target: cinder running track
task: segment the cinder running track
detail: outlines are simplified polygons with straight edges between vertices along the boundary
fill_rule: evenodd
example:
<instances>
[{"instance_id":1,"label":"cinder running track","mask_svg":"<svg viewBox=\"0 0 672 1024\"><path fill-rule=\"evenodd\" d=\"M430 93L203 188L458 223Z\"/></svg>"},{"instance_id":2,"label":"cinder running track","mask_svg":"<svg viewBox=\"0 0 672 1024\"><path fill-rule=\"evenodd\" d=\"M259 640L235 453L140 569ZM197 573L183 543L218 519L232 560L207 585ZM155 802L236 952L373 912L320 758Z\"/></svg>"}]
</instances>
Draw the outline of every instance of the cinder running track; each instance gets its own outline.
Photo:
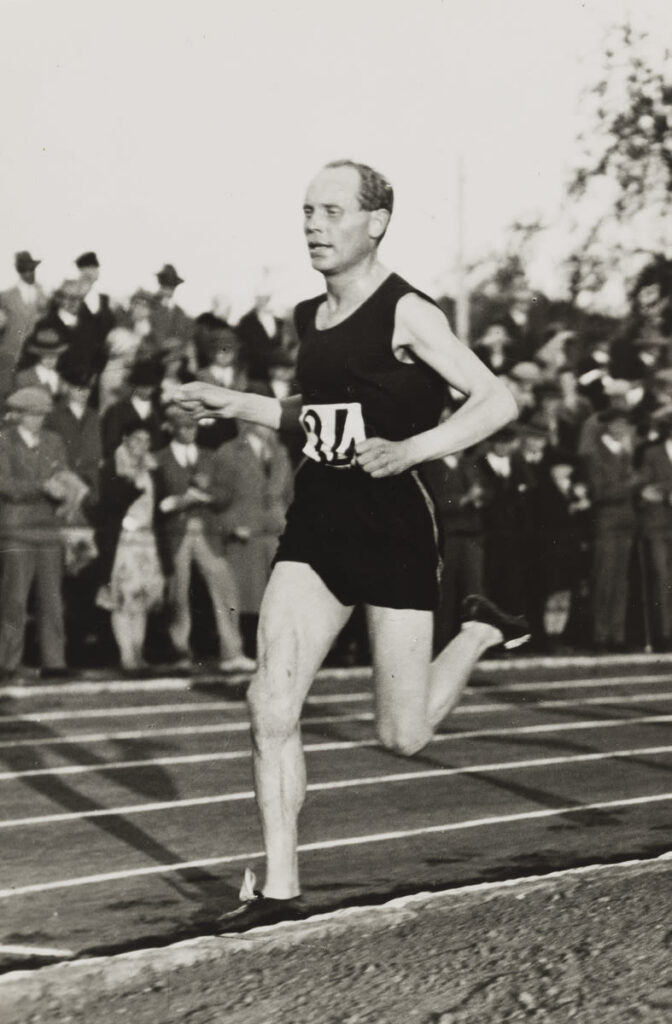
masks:
<instances>
[{"instance_id":1,"label":"cinder running track","mask_svg":"<svg viewBox=\"0 0 672 1024\"><path fill-rule=\"evenodd\" d=\"M310 790L301 823L301 864L307 902L316 910L379 902L405 893L543 873L571 866L652 858L672 848L672 661L652 658L626 661L603 659L486 663L435 741L412 760L395 757L374 743L367 670L324 673L316 683L303 714ZM2 872L0 879L0 970L5 970L97 952L142 948L210 932L220 910L233 905L245 865L263 870L260 835L252 794L247 723L242 692L206 677L94 681L9 687L0 692L0 765Z\"/></svg>"}]
</instances>

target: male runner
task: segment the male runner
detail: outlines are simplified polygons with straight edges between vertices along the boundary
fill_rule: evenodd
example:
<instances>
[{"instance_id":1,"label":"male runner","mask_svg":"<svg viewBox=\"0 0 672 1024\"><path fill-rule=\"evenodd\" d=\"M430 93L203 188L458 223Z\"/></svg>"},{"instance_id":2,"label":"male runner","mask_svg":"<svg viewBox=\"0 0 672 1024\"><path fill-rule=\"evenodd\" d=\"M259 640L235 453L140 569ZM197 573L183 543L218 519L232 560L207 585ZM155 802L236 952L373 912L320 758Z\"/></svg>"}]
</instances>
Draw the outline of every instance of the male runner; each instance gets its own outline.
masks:
<instances>
[{"instance_id":1,"label":"male runner","mask_svg":"<svg viewBox=\"0 0 672 1024\"><path fill-rule=\"evenodd\" d=\"M432 662L433 609L438 597L439 562L432 503L414 467L474 445L513 419L518 411L509 390L454 336L441 309L378 261L378 249L393 210L393 190L384 177L365 165L342 160L326 166L309 185L304 205L304 227L312 266L324 276L327 294L299 305L295 313L300 345L296 372L301 394L286 400L234 391L199 382L183 385L175 399L196 417L234 417L278 428L300 423L306 432L305 461L298 470L293 503L260 613L257 672L247 693L252 725L255 787L267 858L264 890L241 889L242 907L219 920L221 933L302 916L297 851L297 822L307 786L299 723L302 706L319 667L358 602L365 605L371 642L377 734L383 746L408 757L421 750L457 701L478 658L492 645L514 646L528 638L525 622L506 616L482 598L468 598L461 631ZM467 399L451 418L438 424L449 384Z\"/></svg>"}]
</instances>

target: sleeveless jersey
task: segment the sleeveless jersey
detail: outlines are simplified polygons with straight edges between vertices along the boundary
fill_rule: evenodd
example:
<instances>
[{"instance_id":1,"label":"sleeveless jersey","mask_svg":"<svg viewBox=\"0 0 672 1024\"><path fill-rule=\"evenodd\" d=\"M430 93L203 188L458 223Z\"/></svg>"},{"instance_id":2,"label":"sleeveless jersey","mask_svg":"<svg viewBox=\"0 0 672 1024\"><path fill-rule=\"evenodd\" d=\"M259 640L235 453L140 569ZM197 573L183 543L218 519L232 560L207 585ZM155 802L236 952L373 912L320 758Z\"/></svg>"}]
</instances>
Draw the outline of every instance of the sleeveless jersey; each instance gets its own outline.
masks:
<instances>
[{"instance_id":1,"label":"sleeveless jersey","mask_svg":"<svg viewBox=\"0 0 672 1024\"><path fill-rule=\"evenodd\" d=\"M308 438L304 453L313 460L337 468L351 466L356 443L365 437L378 436L392 441L402 440L436 426L447 396L446 381L430 367L420 361L402 362L395 356L392 347L397 302L405 295L413 293L433 302L394 272L351 315L334 327L318 330L315 325L316 311L325 298L323 294L296 306L295 321L300 342L296 371L298 385L303 398L302 423Z\"/></svg>"}]
</instances>

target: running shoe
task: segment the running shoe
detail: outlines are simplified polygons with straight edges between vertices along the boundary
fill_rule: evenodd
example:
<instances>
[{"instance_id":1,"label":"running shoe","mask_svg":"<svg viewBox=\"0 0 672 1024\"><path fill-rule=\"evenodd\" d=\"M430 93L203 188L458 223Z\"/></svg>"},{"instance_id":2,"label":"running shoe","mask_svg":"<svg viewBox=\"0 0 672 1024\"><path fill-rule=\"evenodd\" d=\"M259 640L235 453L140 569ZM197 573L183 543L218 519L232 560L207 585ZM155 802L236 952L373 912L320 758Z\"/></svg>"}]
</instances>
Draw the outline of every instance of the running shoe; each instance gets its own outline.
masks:
<instances>
[{"instance_id":1,"label":"running shoe","mask_svg":"<svg viewBox=\"0 0 672 1024\"><path fill-rule=\"evenodd\" d=\"M470 595L463 600L461 608L461 622L463 627L473 622L485 623L499 630L502 635L502 640L496 642L493 646L502 645L505 649L510 650L518 647L529 641L531 637L530 626L523 616L514 616L507 614L486 598L480 595Z\"/></svg>"},{"instance_id":2,"label":"running shoe","mask_svg":"<svg viewBox=\"0 0 672 1024\"><path fill-rule=\"evenodd\" d=\"M264 896L256 887L256 878L253 872L247 867L239 895L242 904L232 911L222 913L215 924L215 933L219 935L238 934L255 928L264 927L290 921L306 920L308 914L299 897L288 899L277 899Z\"/></svg>"}]
</instances>

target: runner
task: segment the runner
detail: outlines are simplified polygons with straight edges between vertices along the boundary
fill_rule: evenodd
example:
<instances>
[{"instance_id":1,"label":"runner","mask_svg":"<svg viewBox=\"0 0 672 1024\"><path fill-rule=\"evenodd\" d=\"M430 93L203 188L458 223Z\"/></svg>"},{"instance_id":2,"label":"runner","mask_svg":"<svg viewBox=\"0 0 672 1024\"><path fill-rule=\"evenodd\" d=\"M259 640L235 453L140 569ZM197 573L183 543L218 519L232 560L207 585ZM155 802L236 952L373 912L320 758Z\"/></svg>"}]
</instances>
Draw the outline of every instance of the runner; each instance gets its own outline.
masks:
<instances>
[{"instance_id":1,"label":"runner","mask_svg":"<svg viewBox=\"0 0 672 1024\"><path fill-rule=\"evenodd\" d=\"M175 399L196 418L218 416L262 423L274 428L303 427L306 459L297 472L294 498L260 614L258 669L247 694L252 726L255 789L266 850L266 879L260 892L247 871L239 909L220 918L218 931L231 932L306 915L300 896L297 826L306 784L299 715L316 673L356 604L365 605L372 652L376 731L383 746L407 757L419 752L457 702L479 657L493 645L517 646L529 637L525 621L507 616L481 596L466 599L461 630L432 662L433 611L438 598L439 556L432 502L415 467L474 445L512 420L518 412L510 392L453 334L442 311L430 299L379 263L378 250L393 211L393 190L384 177L366 165L340 160L326 166L309 185L304 205L304 226L312 267L324 276L327 294L300 304L294 313L300 341L296 375L302 393L284 401L196 382L182 386ZM439 423L449 384L467 399L451 418Z\"/></svg>"}]
</instances>

